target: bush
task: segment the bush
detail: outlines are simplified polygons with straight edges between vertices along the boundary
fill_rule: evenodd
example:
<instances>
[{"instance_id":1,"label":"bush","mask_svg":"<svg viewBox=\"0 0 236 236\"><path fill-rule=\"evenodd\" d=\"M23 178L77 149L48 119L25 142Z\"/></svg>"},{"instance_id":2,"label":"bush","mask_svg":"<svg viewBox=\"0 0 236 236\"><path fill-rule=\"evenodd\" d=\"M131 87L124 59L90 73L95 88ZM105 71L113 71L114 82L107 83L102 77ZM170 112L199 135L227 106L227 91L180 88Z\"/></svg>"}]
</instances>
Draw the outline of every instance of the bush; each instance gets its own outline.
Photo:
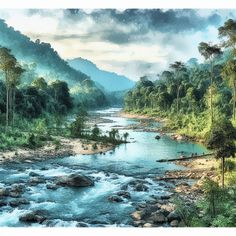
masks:
<instances>
[{"instance_id":1,"label":"bush","mask_svg":"<svg viewBox=\"0 0 236 236\"><path fill-rule=\"evenodd\" d=\"M236 163L232 160L225 160L224 168L225 172L230 172L234 170L235 170L236 166ZM219 167L220 170L222 170L222 162L220 162Z\"/></svg>"}]
</instances>

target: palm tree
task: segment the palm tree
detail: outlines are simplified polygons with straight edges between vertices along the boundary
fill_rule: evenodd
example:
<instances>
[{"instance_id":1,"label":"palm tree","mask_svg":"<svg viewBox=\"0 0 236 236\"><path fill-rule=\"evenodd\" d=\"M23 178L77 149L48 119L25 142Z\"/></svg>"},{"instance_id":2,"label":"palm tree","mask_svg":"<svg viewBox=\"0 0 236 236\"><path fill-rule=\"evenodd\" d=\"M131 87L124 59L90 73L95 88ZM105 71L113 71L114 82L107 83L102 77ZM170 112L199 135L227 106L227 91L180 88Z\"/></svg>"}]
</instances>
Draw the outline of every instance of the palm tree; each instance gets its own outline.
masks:
<instances>
[{"instance_id":1,"label":"palm tree","mask_svg":"<svg viewBox=\"0 0 236 236\"><path fill-rule=\"evenodd\" d=\"M176 61L176 62L170 65L170 68L174 70L175 74L175 78L177 86L177 98L176 96L177 102L176 107L177 115L179 111L179 96L181 84L181 80L183 75L183 72L187 71L186 70L184 63L180 62L181 61Z\"/></svg>"},{"instance_id":2,"label":"palm tree","mask_svg":"<svg viewBox=\"0 0 236 236\"><path fill-rule=\"evenodd\" d=\"M213 84L214 70L213 72L214 65L214 61L215 57L221 54L221 50L219 46L210 44L210 43L201 42L198 47L198 49L200 53L205 59L206 60L210 62L210 100L211 118L211 122L212 124L214 119L213 108Z\"/></svg>"}]
</instances>

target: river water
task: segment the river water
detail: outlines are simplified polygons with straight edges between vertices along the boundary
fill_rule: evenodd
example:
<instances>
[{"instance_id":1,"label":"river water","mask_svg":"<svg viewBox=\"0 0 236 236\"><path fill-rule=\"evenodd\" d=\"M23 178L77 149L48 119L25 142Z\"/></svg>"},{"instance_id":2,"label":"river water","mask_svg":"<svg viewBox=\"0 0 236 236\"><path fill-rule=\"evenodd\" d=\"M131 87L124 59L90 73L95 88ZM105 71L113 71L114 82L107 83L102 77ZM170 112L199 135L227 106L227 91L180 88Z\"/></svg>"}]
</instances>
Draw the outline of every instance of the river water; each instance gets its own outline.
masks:
<instances>
[{"instance_id":1,"label":"river water","mask_svg":"<svg viewBox=\"0 0 236 236\"><path fill-rule=\"evenodd\" d=\"M169 136L164 136L159 140L155 140L156 132L150 132L134 130L126 130L126 127L139 123L139 119L131 119L119 117L116 113L121 109L115 108L96 111L96 114L103 118L111 120L113 122L102 123L98 126L105 132L113 127L120 127L120 133L128 131L130 143L121 145L103 155L99 154L93 155L79 155L32 163L10 164L0 165L0 187L5 188L13 184L22 183L26 186L22 197L29 200L29 204L21 205L14 207L8 205L0 207L0 226L4 226L13 227L17 226L54 227L61 226L65 227L84 226L94 227L99 226L129 226L133 224L130 215L138 204L146 202L160 196L169 194L168 184L161 184L161 182L155 181L155 176L162 175L166 170L175 169L182 168L170 163L159 163L155 161L159 159L178 157L182 151L186 155L191 155L191 153L206 153L207 149L202 145L186 142L180 142L172 140ZM94 179L96 184L92 187L77 188L61 187L55 190L49 189L46 186L52 183L54 177L69 175L73 173L80 173ZM19 216L33 210L47 210L47 220L40 224L26 224L19 221ZM107 198L122 189L126 189L131 195L130 199L124 198L122 202L110 202ZM130 183L133 181L144 182L145 186L148 187L148 191L137 191ZM44 179L43 183L33 184L28 181L32 178L32 173ZM155 122L150 122L149 129L160 125ZM11 201L10 196L6 201Z\"/></svg>"}]
</instances>

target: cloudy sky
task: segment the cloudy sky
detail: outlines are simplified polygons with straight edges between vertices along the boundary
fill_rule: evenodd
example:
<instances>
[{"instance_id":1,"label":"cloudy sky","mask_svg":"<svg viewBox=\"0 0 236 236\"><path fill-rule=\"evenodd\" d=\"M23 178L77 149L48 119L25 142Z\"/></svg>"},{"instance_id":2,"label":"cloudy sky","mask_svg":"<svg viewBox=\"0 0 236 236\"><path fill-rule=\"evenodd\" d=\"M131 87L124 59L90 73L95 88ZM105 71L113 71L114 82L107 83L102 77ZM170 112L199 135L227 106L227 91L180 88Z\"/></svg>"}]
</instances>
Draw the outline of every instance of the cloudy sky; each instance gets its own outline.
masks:
<instances>
[{"instance_id":1,"label":"cloudy sky","mask_svg":"<svg viewBox=\"0 0 236 236\"><path fill-rule=\"evenodd\" d=\"M65 59L69 59L77 57L82 57L91 60L102 69L113 71L127 76L131 79L136 80L141 76L145 74L156 74L167 68L169 64L177 60L187 61L190 57L195 57L202 60L198 52L197 47L200 41L213 42L219 42L218 35L218 28L223 22L229 18L236 18L236 13L226 10L175 10L171 9L167 10L130 10L126 10L122 9L118 10L72 10L66 9L54 10L10 10L0 9L0 18L6 19L6 23L30 37L32 40L39 39L42 41L51 43L52 47Z\"/></svg>"}]
</instances>

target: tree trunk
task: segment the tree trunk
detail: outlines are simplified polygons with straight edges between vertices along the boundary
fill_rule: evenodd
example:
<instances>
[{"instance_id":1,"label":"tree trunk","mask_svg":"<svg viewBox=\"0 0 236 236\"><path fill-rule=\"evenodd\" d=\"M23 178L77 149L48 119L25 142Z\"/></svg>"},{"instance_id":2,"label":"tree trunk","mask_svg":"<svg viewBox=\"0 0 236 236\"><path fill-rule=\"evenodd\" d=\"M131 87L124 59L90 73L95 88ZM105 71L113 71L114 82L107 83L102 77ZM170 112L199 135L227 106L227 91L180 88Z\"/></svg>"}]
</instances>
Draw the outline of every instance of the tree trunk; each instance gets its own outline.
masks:
<instances>
[{"instance_id":1,"label":"tree trunk","mask_svg":"<svg viewBox=\"0 0 236 236\"><path fill-rule=\"evenodd\" d=\"M5 74L6 88L6 129L8 126L8 106L9 92L7 82L8 84L8 74L6 70Z\"/></svg>"},{"instance_id":2,"label":"tree trunk","mask_svg":"<svg viewBox=\"0 0 236 236\"><path fill-rule=\"evenodd\" d=\"M14 128L14 125L15 121L14 123L15 115L15 87L13 90L13 102L12 106L13 104L12 115L12 125Z\"/></svg>"},{"instance_id":3,"label":"tree trunk","mask_svg":"<svg viewBox=\"0 0 236 236\"><path fill-rule=\"evenodd\" d=\"M234 87L233 100L233 118L235 121L235 109L236 95L236 85L234 81Z\"/></svg>"},{"instance_id":4,"label":"tree trunk","mask_svg":"<svg viewBox=\"0 0 236 236\"><path fill-rule=\"evenodd\" d=\"M8 121L9 115L9 90L7 87L6 100L6 127L8 127L8 123L9 119Z\"/></svg>"},{"instance_id":5,"label":"tree trunk","mask_svg":"<svg viewBox=\"0 0 236 236\"><path fill-rule=\"evenodd\" d=\"M177 115L179 111L179 97L180 85L179 85L177 89Z\"/></svg>"},{"instance_id":6,"label":"tree trunk","mask_svg":"<svg viewBox=\"0 0 236 236\"><path fill-rule=\"evenodd\" d=\"M211 75L210 90L210 102L211 116L211 124L212 124L214 119L213 116L214 116L213 111L213 87L212 89L213 85L213 63L211 60Z\"/></svg>"},{"instance_id":7,"label":"tree trunk","mask_svg":"<svg viewBox=\"0 0 236 236\"><path fill-rule=\"evenodd\" d=\"M9 105L9 113L8 118L8 122L11 126L12 114L12 90L13 89L9 88L9 103L8 101Z\"/></svg>"},{"instance_id":8,"label":"tree trunk","mask_svg":"<svg viewBox=\"0 0 236 236\"><path fill-rule=\"evenodd\" d=\"M222 160L222 186L224 189L224 179L225 165L225 157L223 157Z\"/></svg>"}]
</instances>

